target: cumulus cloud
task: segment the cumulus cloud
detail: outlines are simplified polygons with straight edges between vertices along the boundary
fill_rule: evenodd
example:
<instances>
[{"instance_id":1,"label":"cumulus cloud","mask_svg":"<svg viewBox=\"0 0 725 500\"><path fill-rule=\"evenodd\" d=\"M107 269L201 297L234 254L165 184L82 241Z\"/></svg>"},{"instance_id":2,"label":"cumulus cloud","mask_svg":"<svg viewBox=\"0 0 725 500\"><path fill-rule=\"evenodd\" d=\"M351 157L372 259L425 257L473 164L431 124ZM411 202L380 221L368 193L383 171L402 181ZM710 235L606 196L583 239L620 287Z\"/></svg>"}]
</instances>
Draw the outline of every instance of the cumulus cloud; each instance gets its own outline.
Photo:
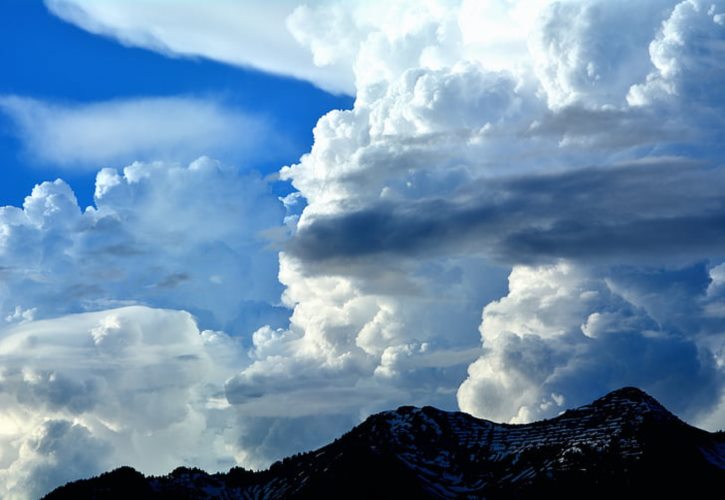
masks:
<instances>
[{"instance_id":1,"label":"cumulus cloud","mask_svg":"<svg viewBox=\"0 0 725 500\"><path fill-rule=\"evenodd\" d=\"M469 376L459 389L458 400L463 410L499 421L526 422L548 416L564 407L587 403L593 393L602 393L613 387L632 385L640 387L667 401L674 411L691 420L713 409L719 397L721 379L713 353L698 346L699 327L696 316L684 324L672 320L678 312L697 313L708 284L707 273L698 267L687 272L673 271L659 273L656 285L652 277L638 271L603 274L565 262L547 266L516 266L509 277L509 295L484 307L481 329L484 354L469 367ZM682 287L697 289L662 296L664 286L668 293ZM648 289L659 292L655 298L643 292ZM723 341L722 333L717 332L718 342Z\"/></svg>"},{"instance_id":2,"label":"cumulus cloud","mask_svg":"<svg viewBox=\"0 0 725 500\"><path fill-rule=\"evenodd\" d=\"M634 105L643 105L654 101L663 100L681 104L722 107L724 92L721 84L725 75L725 66L723 62L725 34L725 6L722 2L697 0L679 2L649 45L649 52L653 67L647 76L646 81L633 86L628 95L629 102Z\"/></svg>"},{"instance_id":3,"label":"cumulus cloud","mask_svg":"<svg viewBox=\"0 0 725 500\"><path fill-rule=\"evenodd\" d=\"M543 10L537 29L533 31L530 44L537 75L552 107L559 107L579 103L595 107L624 105L630 87L644 80L652 66L647 48L667 15L667 8L671 8L677 4L676 0L633 2L617 0L586 2L557 2Z\"/></svg>"},{"instance_id":4,"label":"cumulus cloud","mask_svg":"<svg viewBox=\"0 0 725 500\"><path fill-rule=\"evenodd\" d=\"M276 281L278 267L276 254L263 233L282 224L283 208L259 174L239 172L204 157L186 166L162 162L133 164L120 171L105 168L96 175L95 206L81 210L70 187L61 180L39 184L26 199L23 207L0 207L0 262L3 278L0 288L0 315L7 323L81 311L96 310L132 303L187 310L198 316L206 328L225 329L230 333L247 334L266 323L277 324L287 314L277 306L282 287Z\"/></svg>"},{"instance_id":5,"label":"cumulus cloud","mask_svg":"<svg viewBox=\"0 0 725 500\"><path fill-rule=\"evenodd\" d=\"M70 169L97 169L104 166L119 166L141 160L160 160L188 162L204 154L229 161L249 160L257 157L259 142L284 148L284 137L271 138L270 124L261 117L242 114L215 100L185 97L138 98L87 104L60 104L16 96L0 96L0 110L11 119L27 155L33 160Z\"/></svg>"},{"instance_id":6,"label":"cumulus cloud","mask_svg":"<svg viewBox=\"0 0 725 500\"><path fill-rule=\"evenodd\" d=\"M280 260L280 279L287 287L283 298L288 306L294 308L288 329L261 328L253 335L252 364L225 384L229 402L260 416L277 418L286 415L366 415L373 411L407 403L430 404L451 408L455 406L455 391L468 363L477 355L476 342L466 333L476 325L480 300L487 301L501 293L496 281L488 284L481 278L505 276L505 271L493 268L480 259L459 260L448 263L437 261L422 262L376 281L360 277L327 274L315 276L304 275L306 268L298 261L283 254Z\"/></svg>"},{"instance_id":7,"label":"cumulus cloud","mask_svg":"<svg viewBox=\"0 0 725 500\"><path fill-rule=\"evenodd\" d=\"M223 410L215 408L214 401L223 398L223 382L233 369L218 355L219 347L234 353L234 342L224 335L210 331L200 332L191 316L184 312L136 306L60 317L3 329L0 341L0 400L2 404L0 491L5 498L37 497L63 482L126 464L154 473L163 473L183 463L204 464L213 470L234 464L234 451L221 440Z\"/></svg>"}]
</instances>

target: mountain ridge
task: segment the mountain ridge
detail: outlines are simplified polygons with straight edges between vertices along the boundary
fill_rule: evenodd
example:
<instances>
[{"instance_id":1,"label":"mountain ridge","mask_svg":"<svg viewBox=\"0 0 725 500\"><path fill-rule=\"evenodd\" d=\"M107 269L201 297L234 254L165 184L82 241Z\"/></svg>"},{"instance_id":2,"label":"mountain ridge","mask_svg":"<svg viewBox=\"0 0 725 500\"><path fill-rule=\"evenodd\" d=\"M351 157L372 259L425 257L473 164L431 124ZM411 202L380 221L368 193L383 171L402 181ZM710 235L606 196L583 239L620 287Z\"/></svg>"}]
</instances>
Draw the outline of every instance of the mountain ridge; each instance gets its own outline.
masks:
<instances>
[{"instance_id":1,"label":"mountain ridge","mask_svg":"<svg viewBox=\"0 0 725 500\"><path fill-rule=\"evenodd\" d=\"M224 474L208 474L198 469L178 468L166 476L147 478L132 469L122 468L92 479L77 481L56 489L45 499L120 498L133 494L134 498L520 498L627 498L631 496L666 498L716 498L725 486L725 434L703 431L683 422L645 392L630 386L611 392L587 405L566 411L557 417L528 424L499 424L460 412L447 412L431 407L406 406L375 414L333 442L316 450L286 458L264 471L254 472L237 467Z\"/></svg>"}]
</instances>

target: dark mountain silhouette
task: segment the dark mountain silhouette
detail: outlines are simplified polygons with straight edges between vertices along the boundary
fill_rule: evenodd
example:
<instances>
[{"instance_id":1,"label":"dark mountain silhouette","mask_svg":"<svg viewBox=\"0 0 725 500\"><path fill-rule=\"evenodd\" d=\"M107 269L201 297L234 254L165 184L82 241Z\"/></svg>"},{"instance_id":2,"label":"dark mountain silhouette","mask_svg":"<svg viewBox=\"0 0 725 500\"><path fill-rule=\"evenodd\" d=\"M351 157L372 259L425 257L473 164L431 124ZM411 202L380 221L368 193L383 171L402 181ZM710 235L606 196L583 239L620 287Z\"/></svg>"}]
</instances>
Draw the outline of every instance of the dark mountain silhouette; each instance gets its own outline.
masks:
<instances>
[{"instance_id":1,"label":"dark mountain silhouette","mask_svg":"<svg viewBox=\"0 0 725 500\"><path fill-rule=\"evenodd\" d=\"M372 416L342 437L319 450L287 458L258 473L235 467L225 474L208 474L198 469L178 468L165 477L146 477L127 466L91 479L69 483L46 496L47 500L68 499L123 499L270 498L310 499L451 498L519 499L540 498L722 498L725 491L725 432L709 433L684 423L647 394L633 387L615 391L585 406L568 411L555 418L526 425L497 424L457 412L444 412L431 407L404 407Z\"/></svg>"}]
</instances>

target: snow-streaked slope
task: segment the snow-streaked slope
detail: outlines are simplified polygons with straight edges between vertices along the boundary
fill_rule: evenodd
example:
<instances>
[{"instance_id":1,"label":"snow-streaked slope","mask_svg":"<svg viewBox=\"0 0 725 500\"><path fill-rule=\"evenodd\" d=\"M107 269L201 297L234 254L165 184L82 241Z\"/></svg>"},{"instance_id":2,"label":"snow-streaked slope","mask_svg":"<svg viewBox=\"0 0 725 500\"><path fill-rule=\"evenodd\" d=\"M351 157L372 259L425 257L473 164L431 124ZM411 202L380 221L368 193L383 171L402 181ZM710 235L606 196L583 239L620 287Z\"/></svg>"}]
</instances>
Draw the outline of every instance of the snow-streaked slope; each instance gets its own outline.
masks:
<instances>
[{"instance_id":1,"label":"snow-streaked slope","mask_svg":"<svg viewBox=\"0 0 725 500\"><path fill-rule=\"evenodd\" d=\"M280 461L264 472L250 472L236 467L226 474L209 475L197 469L180 468L167 476L147 479L131 469L122 469L93 480L77 482L55 491L47 498L90 498L114 492L149 498L546 498L597 498L638 496L664 498L716 498L725 486L725 435L696 429L678 419L647 394L635 388L623 388L589 404L549 420L523 425L498 424L457 412L444 412L431 407L404 407L372 416L327 447ZM133 483L142 489L130 491L118 489Z\"/></svg>"}]
</instances>

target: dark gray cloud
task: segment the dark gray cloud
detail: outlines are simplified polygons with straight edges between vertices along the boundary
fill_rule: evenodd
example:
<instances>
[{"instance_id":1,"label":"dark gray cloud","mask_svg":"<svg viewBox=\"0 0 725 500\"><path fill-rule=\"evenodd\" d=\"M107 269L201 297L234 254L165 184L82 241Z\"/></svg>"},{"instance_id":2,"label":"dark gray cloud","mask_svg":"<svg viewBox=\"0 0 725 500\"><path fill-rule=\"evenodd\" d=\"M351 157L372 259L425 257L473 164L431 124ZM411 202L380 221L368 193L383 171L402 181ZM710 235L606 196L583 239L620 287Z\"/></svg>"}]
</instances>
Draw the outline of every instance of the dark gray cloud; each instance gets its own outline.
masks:
<instances>
[{"instance_id":1,"label":"dark gray cloud","mask_svg":"<svg viewBox=\"0 0 725 500\"><path fill-rule=\"evenodd\" d=\"M629 261L677 257L721 255L725 249L725 200L722 194L725 183L725 168L675 158L606 168L593 167L553 174L510 177L470 186L451 199L431 198L396 204L382 203L367 209L341 215L316 218L308 225L302 227L287 249L294 255L307 261L348 261L380 255L406 257L445 252L464 253L477 252L510 263L530 263L560 258Z\"/></svg>"}]
</instances>

